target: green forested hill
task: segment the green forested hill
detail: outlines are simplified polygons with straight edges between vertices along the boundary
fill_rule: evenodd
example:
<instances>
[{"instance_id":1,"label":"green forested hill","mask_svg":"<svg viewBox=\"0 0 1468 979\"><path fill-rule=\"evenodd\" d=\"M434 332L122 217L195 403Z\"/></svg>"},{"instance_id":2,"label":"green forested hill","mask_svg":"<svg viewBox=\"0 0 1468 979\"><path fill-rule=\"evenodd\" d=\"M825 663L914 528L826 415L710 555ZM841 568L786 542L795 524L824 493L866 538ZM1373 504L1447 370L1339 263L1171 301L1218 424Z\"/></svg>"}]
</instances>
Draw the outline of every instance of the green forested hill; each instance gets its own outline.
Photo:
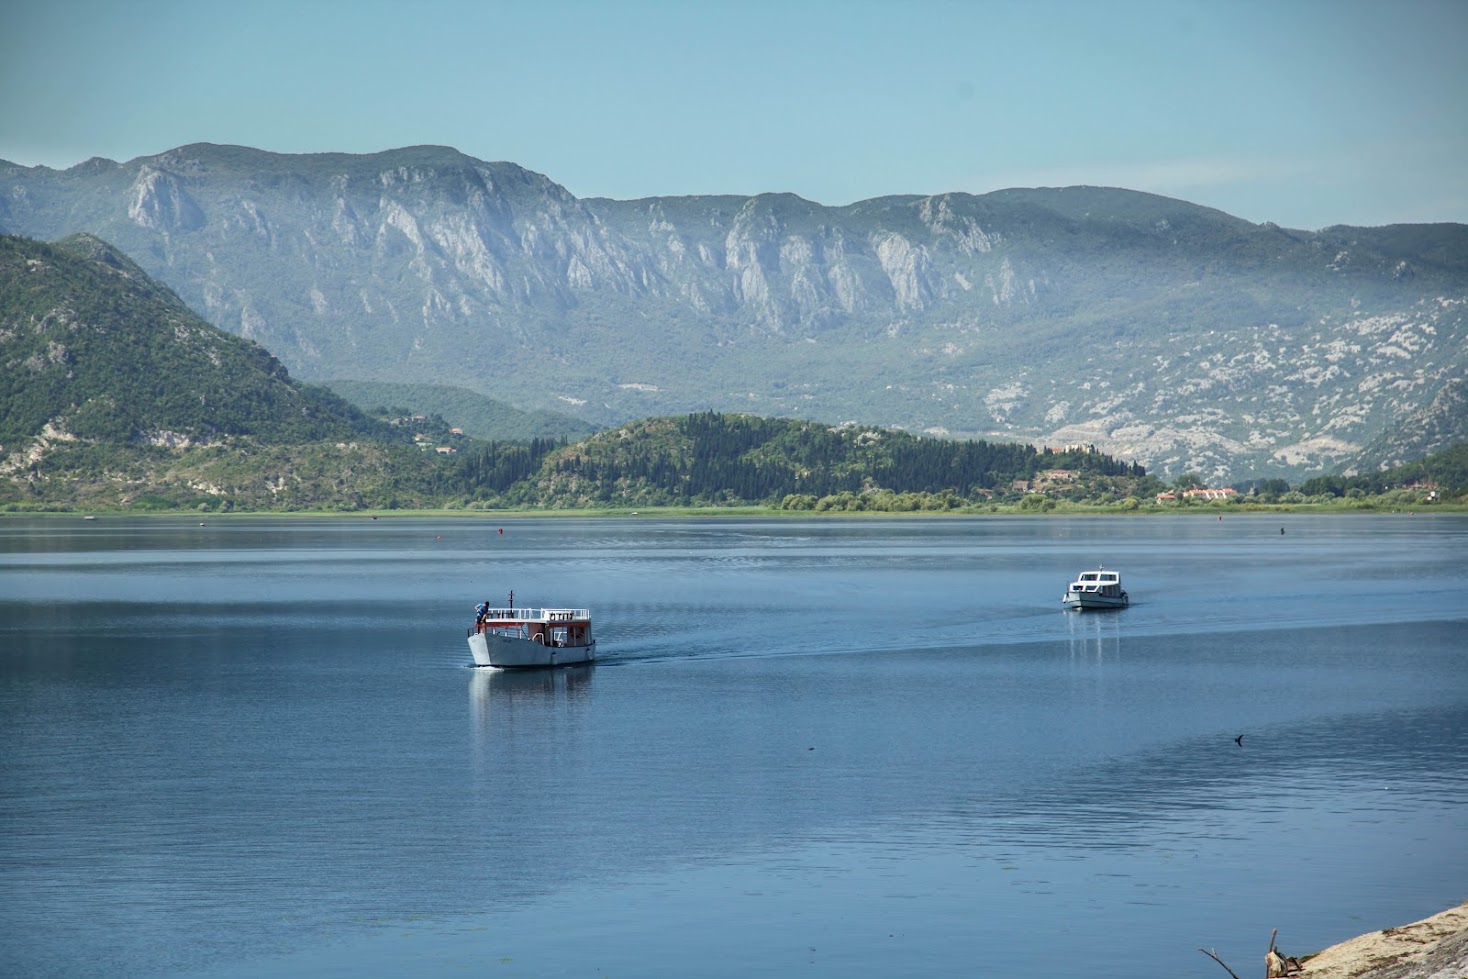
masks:
<instances>
[{"instance_id":1,"label":"green forested hill","mask_svg":"<svg viewBox=\"0 0 1468 979\"><path fill-rule=\"evenodd\" d=\"M1363 473L1355 475L1314 477L1300 484L1299 491L1307 496L1352 496L1361 497L1386 493L1397 487L1416 485L1429 490L1436 490L1442 500L1468 494L1468 442L1460 442L1424 458L1384 471Z\"/></svg>"},{"instance_id":2,"label":"green forested hill","mask_svg":"<svg viewBox=\"0 0 1468 979\"><path fill-rule=\"evenodd\" d=\"M1468 494L1468 442L1461 442L1385 474L1378 484L1383 490L1395 485L1417 482L1436 486L1444 497L1454 497Z\"/></svg>"},{"instance_id":3,"label":"green forested hill","mask_svg":"<svg viewBox=\"0 0 1468 979\"><path fill-rule=\"evenodd\" d=\"M260 345L212 327L118 251L91 235L77 235L52 245L13 236L0 236L0 450L9 452L38 437L179 444L215 441L226 436L251 435L267 442L296 442L330 438L389 438L387 430L332 393L292 382L283 366Z\"/></svg>"},{"instance_id":4,"label":"green forested hill","mask_svg":"<svg viewBox=\"0 0 1468 979\"><path fill-rule=\"evenodd\" d=\"M852 511L948 510L966 506L1001 504L1045 511L1064 501L1108 504L1136 510L1169 486L1139 466L1082 446L1059 452L1023 444L929 438L866 426L830 426L801 420L706 412L638 421L569 445L538 439L528 444L491 443L469 449L439 485L458 505L566 508L747 505L760 504L791 510ZM1294 493L1283 480L1273 480L1268 494L1255 498L1242 491L1232 503L1325 503L1348 494L1369 508L1365 495L1392 494L1391 505L1427 500L1430 488L1440 490L1439 500L1457 500L1468 490L1468 442L1402 468L1358 477L1309 480Z\"/></svg>"},{"instance_id":5,"label":"green forested hill","mask_svg":"<svg viewBox=\"0 0 1468 979\"><path fill-rule=\"evenodd\" d=\"M1019 497L1025 489L1016 487L1056 469L1067 473L1053 478L1057 491L1090 497L1126 495L1147 480L1143 468L1085 449L1057 453L1020 444L932 439L866 426L834 427L806 421L707 413L643 420L551 452L548 445L540 469L497 495L506 502L554 506L654 506L659 505L780 504L789 509L942 509L1001 496ZM493 450L486 449L482 458L465 459L466 491L473 494L492 485L473 474L496 468Z\"/></svg>"},{"instance_id":6,"label":"green forested hill","mask_svg":"<svg viewBox=\"0 0 1468 979\"><path fill-rule=\"evenodd\" d=\"M114 248L92 236L78 235L54 244L0 235L0 505L15 507L101 506L231 508L428 505L438 500L437 474L450 464L411 446L411 433L368 417L333 393L294 382L280 363L258 344L213 328Z\"/></svg>"}]
</instances>

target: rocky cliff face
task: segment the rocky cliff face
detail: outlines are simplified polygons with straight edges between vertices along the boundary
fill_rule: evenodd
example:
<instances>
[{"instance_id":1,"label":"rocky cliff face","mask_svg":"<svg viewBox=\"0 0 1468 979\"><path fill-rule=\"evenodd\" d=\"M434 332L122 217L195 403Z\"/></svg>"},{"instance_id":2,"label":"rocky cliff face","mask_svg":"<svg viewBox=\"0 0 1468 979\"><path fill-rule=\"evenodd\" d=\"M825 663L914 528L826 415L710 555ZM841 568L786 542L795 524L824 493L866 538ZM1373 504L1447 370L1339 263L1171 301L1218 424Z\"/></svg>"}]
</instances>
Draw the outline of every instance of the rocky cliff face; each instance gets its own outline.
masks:
<instances>
[{"instance_id":1,"label":"rocky cliff face","mask_svg":"<svg viewBox=\"0 0 1468 979\"><path fill-rule=\"evenodd\" d=\"M200 144L121 164L96 159L63 172L0 164L0 229L47 239L85 230L112 241L219 327L262 342L299 377L429 381L469 387L525 407L574 410L599 423L704 408L896 425L917 431L1089 443L1171 473L1194 469L1210 478L1277 473L1299 475L1390 456L1468 435L1455 385L1467 373L1468 229L1455 225L1299 232L1253 224L1180 201L1097 187L883 198L833 209L789 195L582 201L540 174L430 146L374 154L289 156ZM1408 439L1416 417L1433 435Z\"/></svg>"}]
</instances>

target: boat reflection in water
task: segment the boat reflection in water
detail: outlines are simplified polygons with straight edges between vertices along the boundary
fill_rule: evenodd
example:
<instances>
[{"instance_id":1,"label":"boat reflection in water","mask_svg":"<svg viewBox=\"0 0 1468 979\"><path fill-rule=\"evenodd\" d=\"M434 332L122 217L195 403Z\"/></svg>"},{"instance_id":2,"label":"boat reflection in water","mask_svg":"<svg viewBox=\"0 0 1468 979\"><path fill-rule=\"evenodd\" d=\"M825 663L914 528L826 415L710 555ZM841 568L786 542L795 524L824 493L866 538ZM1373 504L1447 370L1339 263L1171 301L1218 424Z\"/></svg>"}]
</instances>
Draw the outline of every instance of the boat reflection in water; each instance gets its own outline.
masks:
<instances>
[{"instance_id":1,"label":"boat reflection in water","mask_svg":"<svg viewBox=\"0 0 1468 979\"><path fill-rule=\"evenodd\" d=\"M541 737L565 732L568 725L579 723L574 717L580 711L568 710L588 700L595 664L584 664L552 670L510 671L478 668L471 671L469 686L471 718L476 738L492 736L502 741L521 735ZM501 742L495 750L504 750Z\"/></svg>"},{"instance_id":2,"label":"boat reflection in water","mask_svg":"<svg viewBox=\"0 0 1468 979\"><path fill-rule=\"evenodd\" d=\"M1114 616L1079 616L1065 615L1069 633L1069 651L1071 658L1090 657L1099 660L1116 657L1120 651L1121 620Z\"/></svg>"}]
</instances>

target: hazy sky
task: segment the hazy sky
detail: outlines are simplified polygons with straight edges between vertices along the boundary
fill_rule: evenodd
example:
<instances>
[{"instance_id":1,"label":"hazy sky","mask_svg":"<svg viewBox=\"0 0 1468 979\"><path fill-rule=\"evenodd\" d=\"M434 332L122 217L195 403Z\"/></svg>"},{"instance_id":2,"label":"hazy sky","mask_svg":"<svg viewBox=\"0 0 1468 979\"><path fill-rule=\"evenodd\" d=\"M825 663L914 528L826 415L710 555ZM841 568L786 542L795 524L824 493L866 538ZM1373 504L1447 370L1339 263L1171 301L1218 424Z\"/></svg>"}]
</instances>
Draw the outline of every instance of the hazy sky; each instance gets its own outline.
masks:
<instances>
[{"instance_id":1,"label":"hazy sky","mask_svg":"<svg viewBox=\"0 0 1468 979\"><path fill-rule=\"evenodd\" d=\"M547 175L581 198L783 191L831 205L898 193L983 192L1010 186L1110 185L1154 192L1297 228L1468 219L1468 0L1095 0L969 0L775 0L647 2L384 0L13 0L0 6L0 160L62 168L96 155L122 161L198 141L239 144L280 152L365 152L423 143L450 145L483 160L509 160Z\"/></svg>"}]
</instances>

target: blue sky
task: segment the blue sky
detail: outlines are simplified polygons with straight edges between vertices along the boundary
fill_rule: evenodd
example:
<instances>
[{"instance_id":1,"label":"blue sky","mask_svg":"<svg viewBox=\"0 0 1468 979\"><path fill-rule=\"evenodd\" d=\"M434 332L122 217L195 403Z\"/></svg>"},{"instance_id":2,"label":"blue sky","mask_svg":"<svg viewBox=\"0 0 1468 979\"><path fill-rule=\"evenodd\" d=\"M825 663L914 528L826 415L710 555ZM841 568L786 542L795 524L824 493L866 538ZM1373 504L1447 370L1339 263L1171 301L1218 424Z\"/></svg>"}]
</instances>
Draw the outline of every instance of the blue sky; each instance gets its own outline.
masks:
<instances>
[{"instance_id":1,"label":"blue sky","mask_svg":"<svg viewBox=\"0 0 1468 979\"><path fill-rule=\"evenodd\" d=\"M69 166L95 155L123 161L193 142L233 143L281 152L365 152L423 143L450 145L480 159L512 161L551 177L577 196L627 198L675 194L789 192L830 205L900 193L983 192L1013 186L1110 185L1150 191L1297 228L1468 219L1468 0L952 1L947 0L676 2L289 0L43 0L0 8L0 158L25 165Z\"/></svg>"}]
</instances>

